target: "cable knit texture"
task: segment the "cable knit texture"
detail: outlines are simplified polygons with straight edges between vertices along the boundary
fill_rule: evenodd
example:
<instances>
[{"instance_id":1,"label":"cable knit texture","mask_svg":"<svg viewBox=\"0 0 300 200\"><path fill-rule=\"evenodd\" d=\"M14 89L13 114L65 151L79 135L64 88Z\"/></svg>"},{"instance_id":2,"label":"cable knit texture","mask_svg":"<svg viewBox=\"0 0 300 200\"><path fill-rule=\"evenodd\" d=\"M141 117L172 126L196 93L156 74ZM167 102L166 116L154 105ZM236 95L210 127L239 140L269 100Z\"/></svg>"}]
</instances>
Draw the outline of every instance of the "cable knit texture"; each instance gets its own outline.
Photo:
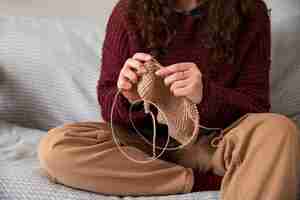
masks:
<instances>
[{"instance_id":1,"label":"cable knit texture","mask_svg":"<svg viewBox=\"0 0 300 200\"><path fill-rule=\"evenodd\" d=\"M255 0L256 8L254 15L248 17L240 33L237 45L237 58L234 64L229 64L209 65L209 56L211 53L211 49L202 44L206 39L201 30L201 20L205 20L205 18L200 18L178 12L176 34L171 43L166 50L168 53L160 58L160 63L165 66L181 62L194 62L199 68L203 75L203 98L200 104L196 104L199 114L199 123L204 126L225 128L246 113L268 112L270 107L269 81L270 59L271 50L270 21L266 5L260 0ZM136 29L127 17L128 5L128 0L120 0L115 7L108 21L105 40L103 46L101 73L97 86L98 100L102 110L102 115L104 120L109 122L113 99L118 90L117 87L117 82L120 71L127 59L138 52L150 53L150 50L145 47ZM130 127L129 112L130 103L124 96L120 95L118 99L113 117L113 122L123 124ZM209 174L196 174L194 191L215 189L219 189L222 178ZM137 110L132 113L134 124L152 125L151 116L142 110Z\"/></svg>"}]
</instances>

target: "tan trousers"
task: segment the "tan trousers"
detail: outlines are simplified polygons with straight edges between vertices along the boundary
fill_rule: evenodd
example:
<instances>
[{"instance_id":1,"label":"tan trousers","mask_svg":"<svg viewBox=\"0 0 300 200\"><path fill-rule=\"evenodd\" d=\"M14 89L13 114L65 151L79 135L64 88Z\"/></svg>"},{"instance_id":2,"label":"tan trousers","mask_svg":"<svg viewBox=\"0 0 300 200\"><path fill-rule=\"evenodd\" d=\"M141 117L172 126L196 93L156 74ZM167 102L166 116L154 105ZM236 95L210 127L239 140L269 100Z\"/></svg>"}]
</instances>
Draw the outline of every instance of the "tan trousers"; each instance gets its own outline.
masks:
<instances>
[{"instance_id":1,"label":"tan trousers","mask_svg":"<svg viewBox=\"0 0 300 200\"><path fill-rule=\"evenodd\" d=\"M113 141L109 127L103 123L83 122L79 123L67 124L62 127L54 128L41 140L38 151L41 166L53 181L72 187L104 194L124 196L129 195L135 196L142 195L157 195L186 193L191 192L194 182L194 175L192 169L161 159L148 164L138 164L128 160L120 153ZM299 131L293 122L281 115L275 114L263 113L261 114L248 114L226 129L226 133L213 154L211 161L212 171L217 174L223 176L221 191L221 200L295 200L298 189L300 152ZM123 145L122 147L129 155L141 160L149 157L152 149L143 145L135 144L131 139L132 145Z\"/></svg>"}]
</instances>

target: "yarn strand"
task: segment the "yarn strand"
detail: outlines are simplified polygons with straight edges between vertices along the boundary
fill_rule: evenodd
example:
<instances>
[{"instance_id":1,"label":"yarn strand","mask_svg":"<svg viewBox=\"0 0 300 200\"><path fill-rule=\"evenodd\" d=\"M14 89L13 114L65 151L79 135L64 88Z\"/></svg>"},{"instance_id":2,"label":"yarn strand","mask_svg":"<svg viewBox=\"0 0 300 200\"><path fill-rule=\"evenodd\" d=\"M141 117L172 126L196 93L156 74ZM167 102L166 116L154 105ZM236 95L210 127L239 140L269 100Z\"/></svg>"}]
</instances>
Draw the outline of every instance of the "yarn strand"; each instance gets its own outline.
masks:
<instances>
[{"instance_id":1,"label":"yarn strand","mask_svg":"<svg viewBox=\"0 0 300 200\"><path fill-rule=\"evenodd\" d=\"M113 139L117 147L122 154L128 159L136 163L145 164L152 162L160 158L166 150L176 150L181 149L185 147L190 144L193 140L199 133L194 134L185 144L181 144L180 146L176 147L168 147L170 140L170 134L168 134L167 141L164 147L157 146L156 143L157 132L156 131L156 123L154 113L149 110L147 111L151 116L153 124L153 136L152 145L136 127L132 119L132 109L134 104L144 101L144 102L149 103L153 105L162 113L165 120L166 120L167 124L169 124L168 120L165 114L159 107L159 106L152 102L145 100L137 100L132 103L131 104L129 110L129 117L131 124L138 135L148 144L152 146L153 156L147 160L141 161L143 160L137 160L128 155L122 148L115 134L113 124L113 116L114 110L117 100L117 99L121 92L121 90L118 90L114 98L114 99L111 111L111 127ZM219 128L209 128L201 125L197 125L200 127L209 131L214 130L222 130ZM156 156L156 149L162 150L160 154ZM192 114L190 112L189 115L191 118ZM190 118L195 122L195 124L197 124L194 120L194 119Z\"/></svg>"},{"instance_id":2,"label":"yarn strand","mask_svg":"<svg viewBox=\"0 0 300 200\"><path fill-rule=\"evenodd\" d=\"M125 157L133 162L141 164L146 164L154 161L160 158L166 150L167 145L168 146L170 138L170 137L168 134L167 142L161 153L157 156L155 151L156 149L156 130L155 117L153 113L151 112L150 112L153 122L153 128L154 126L153 135L153 156L147 160L137 160L128 155L122 148L115 134L113 124L113 116L114 110L117 100L117 99L121 92L121 90L118 90L114 98L111 111L111 124L110 122L112 133L113 139L116 145L119 150ZM135 102L130 106L130 113L132 109L132 107L136 102ZM133 126L134 126L134 124L131 118L130 119L130 120Z\"/></svg>"}]
</instances>

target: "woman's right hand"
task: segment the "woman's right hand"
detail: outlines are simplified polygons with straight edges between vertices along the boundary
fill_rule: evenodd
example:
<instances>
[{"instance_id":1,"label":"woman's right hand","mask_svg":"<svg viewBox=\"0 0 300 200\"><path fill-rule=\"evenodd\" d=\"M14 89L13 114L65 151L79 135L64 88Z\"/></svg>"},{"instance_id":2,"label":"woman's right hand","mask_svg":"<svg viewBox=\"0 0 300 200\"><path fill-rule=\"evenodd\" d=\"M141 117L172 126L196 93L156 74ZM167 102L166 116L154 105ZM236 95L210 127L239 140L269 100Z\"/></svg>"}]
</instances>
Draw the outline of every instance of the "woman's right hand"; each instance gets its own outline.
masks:
<instances>
[{"instance_id":1,"label":"woman's right hand","mask_svg":"<svg viewBox=\"0 0 300 200\"><path fill-rule=\"evenodd\" d=\"M127 59L127 60L121 70L119 76L117 84L118 89L121 90L122 95L131 103L137 100L140 100L141 98L137 92L137 83L139 79L139 77L145 73L146 71L143 65L143 63L152 59L151 55L143 53L137 53L131 58Z\"/></svg>"}]
</instances>

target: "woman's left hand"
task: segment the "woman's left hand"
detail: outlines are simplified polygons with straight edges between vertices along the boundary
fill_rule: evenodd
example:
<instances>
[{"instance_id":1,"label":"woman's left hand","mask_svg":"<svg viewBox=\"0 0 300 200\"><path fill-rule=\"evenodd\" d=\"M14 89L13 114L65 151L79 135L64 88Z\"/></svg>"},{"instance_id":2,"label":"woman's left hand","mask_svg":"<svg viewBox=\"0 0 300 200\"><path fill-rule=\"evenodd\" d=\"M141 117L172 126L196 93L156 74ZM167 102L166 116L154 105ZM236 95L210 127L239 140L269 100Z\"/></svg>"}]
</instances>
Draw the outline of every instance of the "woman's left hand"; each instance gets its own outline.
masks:
<instances>
[{"instance_id":1,"label":"woman's left hand","mask_svg":"<svg viewBox=\"0 0 300 200\"><path fill-rule=\"evenodd\" d=\"M174 95L175 96L182 96L186 97L192 101L194 103L198 104L201 102L203 95L203 91L202 74L201 72L195 63L176 63L178 64L171 65L157 71L156 72L155 74L163 78L164 78L164 82L166 86L170 86L170 90Z\"/></svg>"}]
</instances>

